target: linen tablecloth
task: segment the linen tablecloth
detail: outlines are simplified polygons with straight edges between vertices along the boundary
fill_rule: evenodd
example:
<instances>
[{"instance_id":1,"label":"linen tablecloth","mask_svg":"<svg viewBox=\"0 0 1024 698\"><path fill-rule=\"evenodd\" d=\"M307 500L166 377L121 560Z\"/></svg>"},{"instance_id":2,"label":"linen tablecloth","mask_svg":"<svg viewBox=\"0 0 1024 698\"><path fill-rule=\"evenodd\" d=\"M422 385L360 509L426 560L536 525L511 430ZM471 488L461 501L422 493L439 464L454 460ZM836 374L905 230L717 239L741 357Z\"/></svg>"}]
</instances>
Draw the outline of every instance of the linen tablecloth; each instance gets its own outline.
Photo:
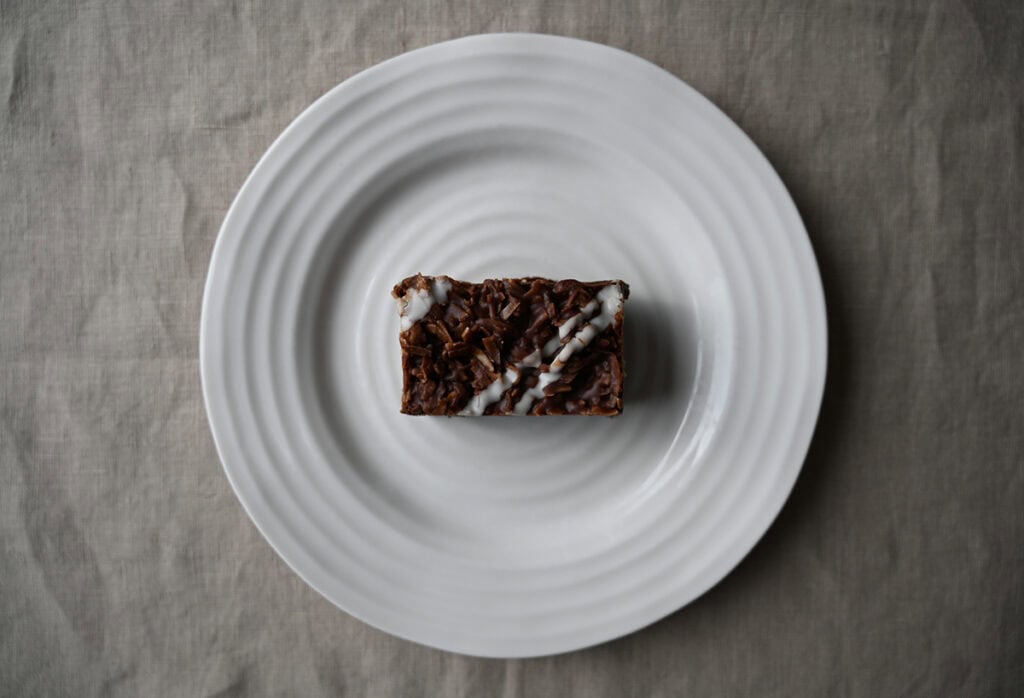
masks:
<instances>
[{"instance_id":1,"label":"linen tablecloth","mask_svg":"<svg viewBox=\"0 0 1024 698\"><path fill-rule=\"evenodd\" d=\"M0 13L0 694L16 696L348 695L353 696L858 696L1011 695L1024 685L1024 38L1024 5L1018 2L650 2L527 1L427 2L58 2L1 0ZM830 370L820 421L801 478L780 517L748 558L714 590L676 614L628 637L571 654L518 662L456 656L395 639L354 620L309 589L264 542L234 497L216 456L203 408L198 371L198 326L204 279L218 226L247 173L281 130L314 99L349 75L404 51L465 34L530 30L585 38L633 51L688 81L739 123L778 169L803 215L822 270L830 322Z\"/></svg>"}]
</instances>

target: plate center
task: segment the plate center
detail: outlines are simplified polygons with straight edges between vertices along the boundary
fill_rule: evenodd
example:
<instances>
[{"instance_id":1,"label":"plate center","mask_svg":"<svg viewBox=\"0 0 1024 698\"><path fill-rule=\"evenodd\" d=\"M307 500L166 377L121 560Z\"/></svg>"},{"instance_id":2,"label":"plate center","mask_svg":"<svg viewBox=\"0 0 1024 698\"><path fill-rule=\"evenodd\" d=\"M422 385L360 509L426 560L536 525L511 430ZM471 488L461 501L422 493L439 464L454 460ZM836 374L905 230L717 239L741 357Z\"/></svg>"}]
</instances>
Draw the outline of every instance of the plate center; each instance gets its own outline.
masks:
<instances>
[{"instance_id":1,"label":"plate center","mask_svg":"<svg viewBox=\"0 0 1024 698\"><path fill-rule=\"evenodd\" d=\"M547 134L509 129L463 138L395 165L341 206L308 285L313 318L298 345L314 366L312 385L323 431L323 446L342 483L402 529L435 530L453 544L521 552L548 545L563 547L625 531L622 524L659 478L665 455L685 429L686 417L700 395L702 338L696 300L708 283L714 261L690 255L688 275L671 274L662 238L692 235L700 227L668 187L629 159ZM397 313L388 291L400 278L419 271L477 281L492 276L544 275L554 278L625 279L633 289L626 310L626 412L618 418L505 418L453 419L405 416L398 413L401 384Z\"/></svg>"}]
</instances>

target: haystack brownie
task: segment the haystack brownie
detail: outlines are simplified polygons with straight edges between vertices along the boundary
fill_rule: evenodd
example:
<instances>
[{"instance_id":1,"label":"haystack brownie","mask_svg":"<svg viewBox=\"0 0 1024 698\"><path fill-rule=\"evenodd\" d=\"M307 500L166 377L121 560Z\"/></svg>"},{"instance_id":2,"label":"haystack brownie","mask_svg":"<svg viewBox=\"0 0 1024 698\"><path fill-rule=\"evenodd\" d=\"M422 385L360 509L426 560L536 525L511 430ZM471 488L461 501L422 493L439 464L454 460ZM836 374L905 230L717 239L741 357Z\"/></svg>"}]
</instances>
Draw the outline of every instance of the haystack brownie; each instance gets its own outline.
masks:
<instances>
[{"instance_id":1,"label":"haystack brownie","mask_svg":"<svg viewBox=\"0 0 1024 698\"><path fill-rule=\"evenodd\" d=\"M446 277L415 275L397 284L391 293L398 301L403 376L402 413L417 415L478 416L489 415L617 415L623 409L623 305L629 294L629 286L620 280L588 282L539 278L491 279L475 284Z\"/></svg>"}]
</instances>

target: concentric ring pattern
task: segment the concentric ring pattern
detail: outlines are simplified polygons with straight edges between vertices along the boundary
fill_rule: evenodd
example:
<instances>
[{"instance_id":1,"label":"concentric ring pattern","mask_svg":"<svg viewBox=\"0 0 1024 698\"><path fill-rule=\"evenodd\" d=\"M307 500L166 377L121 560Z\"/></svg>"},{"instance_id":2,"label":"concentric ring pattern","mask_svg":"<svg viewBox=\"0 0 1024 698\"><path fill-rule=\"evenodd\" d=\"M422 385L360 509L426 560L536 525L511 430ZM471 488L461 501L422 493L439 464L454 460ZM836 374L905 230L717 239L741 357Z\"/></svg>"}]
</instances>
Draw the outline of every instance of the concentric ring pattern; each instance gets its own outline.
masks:
<instances>
[{"instance_id":1,"label":"concentric ring pattern","mask_svg":"<svg viewBox=\"0 0 1024 698\"><path fill-rule=\"evenodd\" d=\"M652 622L702 594L740 561L770 524L792 487L809 443L824 384L826 339L823 296L813 255L793 203L765 158L730 120L680 80L635 56L596 44L550 36L515 34L470 37L421 49L383 63L339 85L300 116L267 152L241 190L220 231L206 287L201 332L202 382L217 447L234 489L259 529L299 575L346 611L390 633L448 650L487 656L527 656L567 651L616 637ZM389 290L399 279L419 271L476 280L492 276L536 275L629 281L626 413L618 418L432 419L399 415L398 322Z\"/></svg>"}]
</instances>

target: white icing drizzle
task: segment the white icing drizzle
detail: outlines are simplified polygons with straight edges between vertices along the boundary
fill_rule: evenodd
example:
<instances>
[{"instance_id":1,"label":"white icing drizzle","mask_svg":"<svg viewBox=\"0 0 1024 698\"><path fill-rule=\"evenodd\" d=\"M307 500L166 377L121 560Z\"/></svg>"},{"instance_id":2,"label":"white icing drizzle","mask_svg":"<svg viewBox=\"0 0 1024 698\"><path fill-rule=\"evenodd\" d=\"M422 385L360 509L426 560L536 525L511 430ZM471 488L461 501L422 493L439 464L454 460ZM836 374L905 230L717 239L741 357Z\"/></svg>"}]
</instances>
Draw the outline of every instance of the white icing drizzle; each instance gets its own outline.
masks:
<instances>
[{"instance_id":1,"label":"white icing drizzle","mask_svg":"<svg viewBox=\"0 0 1024 698\"><path fill-rule=\"evenodd\" d=\"M531 367L535 368L540 366L542 357L540 350L536 350L521 361L517 365L521 367Z\"/></svg>"},{"instance_id":2,"label":"white icing drizzle","mask_svg":"<svg viewBox=\"0 0 1024 698\"><path fill-rule=\"evenodd\" d=\"M564 339L569 334L579 321L589 319L598 308L598 301L592 300L581 309L581 312L568 319L563 325L559 327L559 338Z\"/></svg>"},{"instance_id":3,"label":"white icing drizzle","mask_svg":"<svg viewBox=\"0 0 1024 698\"><path fill-rule=\"evenodd\" d=\"M570 318L558 328L558 336L550 339L545 345L543 351L545 357L555 354L560 348L565 337L569 335L574 327L581 321L585 321L592 316L599 306L597 300L591 300L582 308L580 312Z\"/></svg>"},{"instance_id":4,"label":"white icing drizzle","mask_svg":"<svg viewBox=\"0 0 1024 698\"><path fill-rule=\"evenodd\" d=\"M409 288L403 296L398 301L401 332L409 329L418 321L427 315L435 304L445 304L451 288L450 280L445 277L434 277L431 282L431 287L427 289Z\"/></svg>"},{"instance_id":5,"label":"white icing drizzle","mask_svg":"<svg viewBox=\"0 0 1024 698\"><path fill-rule=\"evenodd\" d=\"M489 405L497 401L513 385L517 382L521 372L515 367L510 367L497 379L481 392L474 395L466 406L458 415L463 416L481 416Z\"/></svg>"},{"instance_id":6,"label":"white icing drizzle","mask_svg":"<svg viewBox=\"0 0 1024 698\"><path fill-rule=\"evenodd\" d=\"M561 346L561 338L557 336L553 336L543 347L543 356L548 357L556 353Z\"/></svg>"},{"instance_id":7,"label":"white icing drizzle","mask_svg":"<svg viewBox=\"0 0 1024 698\"><path fill-rule=\"evenodd\" d=\"M569 340L562 348L547 370L540 372L536 386L527 390L514 407L514 414L525 415L531 407L534 401L545 396L545 388L558 379L563 368L573 354L587 346L596 336L608 328L622 308L623 301L621 289L616 283L602 289L597 295L597 300L600 301L601 312Z\"/></svg>"},{"instance_id":8,"label":"white icing drizzle","mask_svg":"<svg viewBox=\"0 0 1024 698\"><path fill-rule=\"evenodd\" d=\"M542 350L536 350L510 368L481 392L474 395L459 416L482 416L488 406L500 400L518 381L525 367L535 368L541 366L542 358L551 356L561 348L548 370L539 374L537 386L527 391L514 408L514 414L525 415L536 399L544 397L544 388L558 378L564 365L573 354L587 345L602 331L608 327L622 307L622 290L616 283L601 289L596 300L592 300L560 326L558 335L547 342ZM579 322L590 319L600 306L601 314L592 320L563 346L561 342ZM429 305L423 315L430 310Z\"/></svg>"},{"instance_id":9,"label":"white icing drizzle","mask_svg":"<svg viewBox=\"0 0 1024 698\"><path fill-rule=\"evenodd\" d=\"M507 391L517 383L523 368L528 367L537 368L540 364L542 359L540 350L535 350L515 365L506 370L505 374L497 379L483 391L473 396L467 405L458 415L463 416L481 416L489 405L500 400Z\"/></svg>"}]
</instances>

